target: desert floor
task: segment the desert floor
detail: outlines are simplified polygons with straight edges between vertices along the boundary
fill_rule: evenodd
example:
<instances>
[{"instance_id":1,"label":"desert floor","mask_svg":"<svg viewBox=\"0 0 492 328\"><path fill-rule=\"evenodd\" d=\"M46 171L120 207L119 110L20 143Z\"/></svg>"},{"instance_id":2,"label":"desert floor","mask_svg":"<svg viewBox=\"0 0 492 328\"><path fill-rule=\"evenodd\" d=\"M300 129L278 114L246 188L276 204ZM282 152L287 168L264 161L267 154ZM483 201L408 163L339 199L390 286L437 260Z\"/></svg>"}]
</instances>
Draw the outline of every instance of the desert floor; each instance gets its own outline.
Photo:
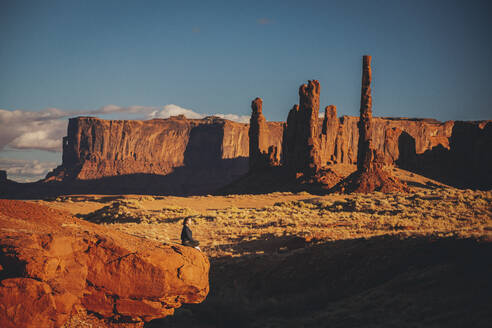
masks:
<instances>
[{"instance_id":1,"label":"desert floor","mask_svg":"<svg viewBox=\"0 0 492 328\"><path fill-rule=\"evenodd\" d=\"M76 216L128 234L165 243L179 243L182 220L186 217L191 218L194 237L199 240L201 249L210 257L211 265L210 279L211 291L206 301L201 304L184 306L172 317L148 323L147 327L273 327L436 326L488 326L492 320L492 201L492 191L458 190L398 169L395 173L412 187L412 192L403 194L333 194L321 196L307 193L273 193L261 195L199 196L185 197L125 195L120 196L88 195L73 195L41 200L35 202L66 211Z\"/></svg>"}]
</instances>

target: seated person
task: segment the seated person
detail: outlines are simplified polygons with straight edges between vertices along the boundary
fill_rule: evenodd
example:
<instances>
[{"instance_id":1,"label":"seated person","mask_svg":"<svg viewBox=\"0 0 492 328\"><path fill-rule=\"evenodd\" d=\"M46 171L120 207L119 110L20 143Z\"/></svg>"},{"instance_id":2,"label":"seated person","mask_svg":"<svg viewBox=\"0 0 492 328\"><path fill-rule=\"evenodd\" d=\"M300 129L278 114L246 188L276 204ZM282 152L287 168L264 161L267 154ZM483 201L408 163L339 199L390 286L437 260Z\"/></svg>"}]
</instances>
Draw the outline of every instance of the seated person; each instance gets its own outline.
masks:
<instances>
[{"instance_id":1,"label":"seated person","mask_svg":"<svg viewBox=\"0 0 492 328\"><path fill-rule=\"evenodd\" d=\"M195 247L199 245L199 242L193 239L191 230L188 226L188 223L192 221L188 218L185 218L183 222L183 226L181 234L181 237L182 245L188 246Z\"/></svg>"}]
</instances>

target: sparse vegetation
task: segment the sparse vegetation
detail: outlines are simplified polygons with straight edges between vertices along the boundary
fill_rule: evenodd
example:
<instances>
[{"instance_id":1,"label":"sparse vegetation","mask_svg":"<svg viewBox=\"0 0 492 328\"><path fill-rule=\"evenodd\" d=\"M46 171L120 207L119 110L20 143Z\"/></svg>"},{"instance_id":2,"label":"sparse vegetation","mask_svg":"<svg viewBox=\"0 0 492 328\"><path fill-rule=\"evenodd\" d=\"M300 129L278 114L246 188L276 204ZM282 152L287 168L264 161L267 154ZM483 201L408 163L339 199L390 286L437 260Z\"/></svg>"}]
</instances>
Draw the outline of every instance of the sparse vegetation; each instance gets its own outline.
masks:
<instances>
[{"instance_id":1,"label":"sparse vegetation","mask_svg":"<svg viewBox=\"0 0 492 328\"><path fill-rule=\"evenodd\" d=\"M215 209L197 210L191 207L184 207L168 204L152 209L146 209L142 202L166 200L136 196L132 198L115 199L110 204L90 213L79 216L94 222L111 225L115 229L144 238L150 238L165 242L179 242L179 234L182 220L187 217L192 218L195 225L194 231L204 250L212 257L243 254L245 250L237 246L229 247L240 242L269 238L295 236L319 242L358 238L365 238L382 235L425 236L447 236L485 238L492 233L492 192L464 190L449 188L436 188L434 189L417 189L415 193L403 194L383 194L385 193L315 196L305 192L296 194L297 199L289 201L282 201L282 196L293 195L289 193L279 193L272 196L279 200L272 205L261 207L241 207L231 206ZM262 197L251 195L231 195L223 197L229 200ZM206 196L212 205L215 198L211 196Z\"/></svg>"},{"instance_id":2,"label":"sparse vegetation","mask_svg":"<svg viewBox=\"0 0 492 328\"><path fill-rule=\"evenodd\" d=\"M84 208L83 196L61 198L47 202L52 206L73 210L80 217L138 237L151 239L166 243L179 243L182 219L192 218L194 237L199 240L201 249L209 255L211 262L211 292L203 304L183 306L174 316L152 323L148 327L231 327L324 327L328 321L335 326L357 326L366 321L381 325L393 322L398 326L433 325L460 326L468 322L477 327L490 320L490 307L485 300L492 288L488 280L492 270L489 260L492 237L492 191L461 190L436 185L426 188L414 188L412 193L335 194L318 196L307 193L276 193L264 195L237 195L192 197L88 196Z\"/></svg>"}]
</instances>

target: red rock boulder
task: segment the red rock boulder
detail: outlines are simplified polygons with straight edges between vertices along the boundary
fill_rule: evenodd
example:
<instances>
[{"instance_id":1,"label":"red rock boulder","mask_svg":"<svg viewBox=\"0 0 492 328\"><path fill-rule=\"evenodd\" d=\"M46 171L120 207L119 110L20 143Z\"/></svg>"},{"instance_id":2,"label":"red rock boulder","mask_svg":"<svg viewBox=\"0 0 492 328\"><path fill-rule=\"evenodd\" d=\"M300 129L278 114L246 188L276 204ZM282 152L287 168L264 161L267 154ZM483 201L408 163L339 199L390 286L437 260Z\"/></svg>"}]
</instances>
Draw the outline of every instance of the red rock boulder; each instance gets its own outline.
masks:
<instances>
[{"instance_id":1,"label":"red rock boulder","mask_svg":"<svg viewBox=\"0 0 492 328\"><path fill-rule=\"evenodd\" d=\"M84 308L100 317L129 321L146 321L167 316L184 303L198 303L204 300L209 291L208 274L210 265L206 256L196 249L179 245L164 245L127 235L72 217L66 213L35 204L20 201L0 200L0 291L0 327L60 327L76 311Z\"/></svg>"}]
</instances>

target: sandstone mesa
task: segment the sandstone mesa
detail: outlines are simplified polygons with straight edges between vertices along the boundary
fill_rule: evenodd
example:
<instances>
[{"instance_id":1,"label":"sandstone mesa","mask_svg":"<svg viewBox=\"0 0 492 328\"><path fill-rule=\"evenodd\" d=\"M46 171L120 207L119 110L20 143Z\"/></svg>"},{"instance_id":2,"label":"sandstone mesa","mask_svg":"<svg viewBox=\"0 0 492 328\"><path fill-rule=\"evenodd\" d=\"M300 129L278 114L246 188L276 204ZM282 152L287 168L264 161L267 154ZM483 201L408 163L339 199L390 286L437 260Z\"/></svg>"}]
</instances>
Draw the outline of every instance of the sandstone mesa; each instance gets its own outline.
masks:
<instances>
[{"instance_id":1,"label":"sandstone mesa","mask_svg":"<svg viewBox=\"0 0 492 328\"><path fill-rule=\"evenodd\" d=\"M261 121L260 150L250 160L249 125L216 118L197 120L178 117L145 121L114 121L83 117L69 119L68 136L64 138L63 163L46 177L45 181L105 181L105 187L114 182L121 194L128 184L118 184L116 177L137 177L141 180L150 179L155 182L139 190L167 194L203 194L210 193L236 180L248 172L258 158L272 166L291 161L290 156L295 156L289 146L299 142L293 129L289 128L298 109L294 106L286 123ZM492 121L465 122L457 121L440 122L430 119L390 118L372 117L372 146L382 154L385 162L457 187L489 189L492 184L492 175L489 168L492 164L492 155L489 149L492 144ZM357 164L359 131L358 118L347 116L337 118L335 106L328 106L325 111L325 118L317 120L318 138L311 138L311 142L319 144L319 152L315 155L316 165ZM163 178L161 183L152 177Z\"/></svg>"}]
</instances>

